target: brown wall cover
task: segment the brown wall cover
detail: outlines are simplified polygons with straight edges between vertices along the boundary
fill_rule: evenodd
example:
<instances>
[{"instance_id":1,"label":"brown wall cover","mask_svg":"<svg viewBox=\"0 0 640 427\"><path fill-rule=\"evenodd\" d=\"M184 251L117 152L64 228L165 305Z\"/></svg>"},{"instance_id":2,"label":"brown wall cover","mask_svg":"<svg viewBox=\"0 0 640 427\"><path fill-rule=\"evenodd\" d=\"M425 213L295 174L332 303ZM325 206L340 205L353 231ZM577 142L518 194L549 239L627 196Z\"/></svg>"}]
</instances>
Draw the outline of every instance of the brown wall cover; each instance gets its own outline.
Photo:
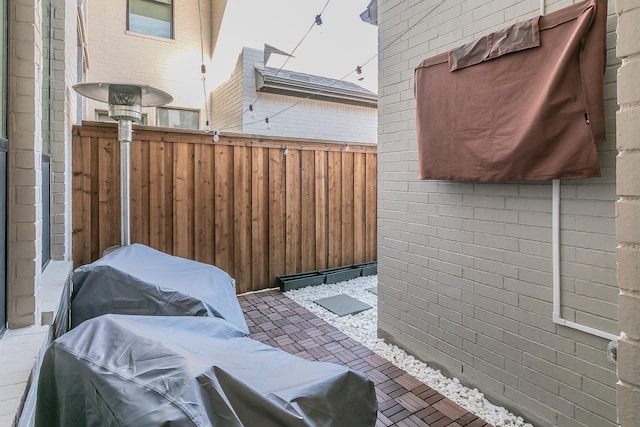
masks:
<instances>
[{"instance_id":1,"label":"brown wall cover","mask_svg":"<svg viewBox=\"0 0 640 427\"><path fill-rule=\"evenodd\" d=\"M580 178L600 176L596 142L605 141L603 81L606 58L606 0L589 0L541 17L520 23L443 54L424 60L415 71L416 122L420 179L491 182Z\"/></svg>"}]
</instances>

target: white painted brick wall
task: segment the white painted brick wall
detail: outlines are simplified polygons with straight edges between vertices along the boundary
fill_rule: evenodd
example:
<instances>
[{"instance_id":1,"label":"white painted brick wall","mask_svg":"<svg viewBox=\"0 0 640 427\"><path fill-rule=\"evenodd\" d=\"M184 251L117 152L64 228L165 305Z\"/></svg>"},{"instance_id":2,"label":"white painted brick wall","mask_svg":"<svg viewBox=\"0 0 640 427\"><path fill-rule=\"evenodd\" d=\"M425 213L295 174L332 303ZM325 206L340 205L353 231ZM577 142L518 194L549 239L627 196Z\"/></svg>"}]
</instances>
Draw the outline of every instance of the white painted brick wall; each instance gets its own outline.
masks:
<instances>
[{"instance_id":1,"label":"white painted brick wall","mask_svg":"<svg viewBox=\"0 0 640 427\"><path fill-rule=\"evenodd\" d=\"M9 100L9 140L11 144L9 151L8 187L7 286L7 313L9 328L16 328L33 325L35 321L37 286L40 275L40 259L42 239L41 232L41 163L42 149L41 126L41 86L42 40L41 29L42 11L39 3L32 0L13 1L9 16L16 16L9 28L9 37L14 48L9 50Z\"/></svg>"},{"instance_id":2,"label":"white painted brick wall","mask_svg":"<svg viewBox=\"0 0 640 427\"><path fill-rule=\"evenodd\" d=\"M640 418L640 364L640 332L639 328L640 284L638 277L640 262L638 226L640 190L637 172L640 168L640 140L637 135L640 130L640 92L637 79L639 67L640 51L638 19L640 19L640 0L618 0L617 5L618 20L617 43L617 55L623 60L619 71L617 92L620 108L617 114L617 146L620 153L617 159L618 208L617 227L619 244L617 253L619 294L619 323L623 333L618 348L618 376L617 391L618 417L620 425L624 427L637 425Z\"/></svg>"},{"instance_id":3,"label":"white painted brick wall","mask_svg":"<svg viewBox=\"0 0 640 427\"><path fill-rule=\"evenodd\" d=\"M538 425L580 426L616 426L616 366L607 360L606 340L552 323L551 183L499 184L456 183L418 180L413 87L413 69L424 59L521 20L539 14L539 0L465 0L457 2L387 0L379 4L380 51L378 256L379 270L379 334L471 386L478 387L494 401L506 405ZM561 182L561 257L562 315L569 320L618 334L615 213L616 187L616 71L620 64L615 55L615 8L610 1L608 66L605 87L608 141L598 146L603 177ZM574 1L546 1L547 13L574 3ZM439 3L439 7L422 21L418 21Z\"/></svg>"},{"instance_id":4,"label":"white painted brick wall","mask_svg":"<svg viewBox=\"0 0 640 427\"><path fill-rule=\"evenodd\" d=\"M90 67L87 71L86 82L123 82L147 84L170 93L174 99L169 107L196 109L200 110L200 124L202 129L207 119L205 112L205 97L203 86L201 68L203 57L207 72L205 76L209 81L216 70L212 62L211 35L211 1L175 1L174 18L174 40L148 36L126 31L127 13L126 2L113 2L113 0L91 0L87 19L89 58ZM84 118L95 121L95 110L107 110L107 104L87 100ZM156 125L155 108L143 108L143 113L148 114L148 125ZM202 22L204 51L201 51L200 18ZM207 87L207 91L211 91L212 87ZM198 3L202 9L199 13Z\"/></svg>"},{"instance_id":5,"label":"white painted brick wall","mask_svg":"<svg viewBox=\"0 0 640 427\"><path fill-rule=\"evenodd\" d=\"M72 188L71 157L72 127L75 121L76 103L77 98L71 86L77 82L77 3L72 0L53 0L51 4L53 8L53 27L52 78L50 84L52 92L51 97L51 134L50 138L51 148L51 257L55 260L71 260L71 240L72 236L71 209Z\"/></svg>"}]
</instances>

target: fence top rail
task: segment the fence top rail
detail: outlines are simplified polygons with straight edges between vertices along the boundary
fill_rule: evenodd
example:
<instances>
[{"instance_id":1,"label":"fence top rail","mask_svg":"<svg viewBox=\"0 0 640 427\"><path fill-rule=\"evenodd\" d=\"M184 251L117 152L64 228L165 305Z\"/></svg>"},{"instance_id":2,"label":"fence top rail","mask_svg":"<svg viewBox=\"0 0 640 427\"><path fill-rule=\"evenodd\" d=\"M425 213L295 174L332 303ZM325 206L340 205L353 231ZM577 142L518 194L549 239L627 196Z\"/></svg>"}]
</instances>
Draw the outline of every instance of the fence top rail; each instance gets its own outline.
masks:
<instances>
[{"instance_id":1,"label":"fence top rail","mask_svg":"<svg viewBox=\"0 0 640 427\"><path fill-rule=\"evenodd\" d=\"M377 153L377 144L364 142L360 143L350 142L330 141L315 139L283 137L272 137L261 135L242 134L225 132L220 134L217 142L213 142L213 134L200 130L179 129L137 125L133 124L134 135L132 139L142 141L220 145L273 148L305 150L342 151L350 151L358 153ZM73 130L73 135L83 137L112 137L117 140L117 123L83 121L81 125L74 125Z\"/></svg>"}]
</instances>

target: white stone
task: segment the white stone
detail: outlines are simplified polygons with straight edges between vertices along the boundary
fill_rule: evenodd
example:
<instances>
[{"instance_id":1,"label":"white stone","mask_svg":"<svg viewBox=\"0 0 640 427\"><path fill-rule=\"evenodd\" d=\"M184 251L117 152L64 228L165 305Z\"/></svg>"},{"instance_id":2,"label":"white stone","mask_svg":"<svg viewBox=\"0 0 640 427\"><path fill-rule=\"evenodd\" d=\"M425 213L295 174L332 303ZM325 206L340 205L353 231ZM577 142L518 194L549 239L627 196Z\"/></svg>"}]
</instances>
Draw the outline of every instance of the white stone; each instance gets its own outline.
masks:
<instances>
[{"instance_id":1,"label":"white stone","mask_svg":"<svg viewBox=\"0 0 640 427\"><path fill-rule=\"evenodd\" d=\"M426 364L409 355L401 349L394 345L387 344L383 339L377 338L377 296L365 289L377 286L377 276L366 276L339 283L307 287L285 292L287 296L337 328L350 337L356 340L435 390L487 422L498 427L533 427L520 417L513 414L504 408L496 406L487 400L482 392L476 389L470 389L462 385L457 378L447 378L440 371L432 369ZM340 317L312 302L317 299L332 296L338 294L346 294L370 305L374 308L356 314Z\"/></svg>"}]
</instances>

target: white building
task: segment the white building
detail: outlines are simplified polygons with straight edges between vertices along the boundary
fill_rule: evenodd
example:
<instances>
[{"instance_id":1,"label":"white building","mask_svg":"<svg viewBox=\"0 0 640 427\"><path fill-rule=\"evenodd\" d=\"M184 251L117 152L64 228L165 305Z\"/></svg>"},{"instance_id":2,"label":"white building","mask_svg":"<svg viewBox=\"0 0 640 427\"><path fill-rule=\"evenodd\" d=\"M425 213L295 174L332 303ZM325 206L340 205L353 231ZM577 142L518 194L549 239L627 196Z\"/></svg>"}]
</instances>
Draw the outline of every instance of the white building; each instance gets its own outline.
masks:
<instances>
[{"instance_id":1,"label":"white building","mask_svg":"<svg viewBox=\"0 0 640 427\"><path fill-rule=\"evenodd\" d=\"M212 92L212 128L225 132L287 137L320 139L345 142L377 143L377 94L352 83L265 66L263 50L244 48L238 59L237 64L229 80L221 85Z\"/></svg>"}]
</instances>

